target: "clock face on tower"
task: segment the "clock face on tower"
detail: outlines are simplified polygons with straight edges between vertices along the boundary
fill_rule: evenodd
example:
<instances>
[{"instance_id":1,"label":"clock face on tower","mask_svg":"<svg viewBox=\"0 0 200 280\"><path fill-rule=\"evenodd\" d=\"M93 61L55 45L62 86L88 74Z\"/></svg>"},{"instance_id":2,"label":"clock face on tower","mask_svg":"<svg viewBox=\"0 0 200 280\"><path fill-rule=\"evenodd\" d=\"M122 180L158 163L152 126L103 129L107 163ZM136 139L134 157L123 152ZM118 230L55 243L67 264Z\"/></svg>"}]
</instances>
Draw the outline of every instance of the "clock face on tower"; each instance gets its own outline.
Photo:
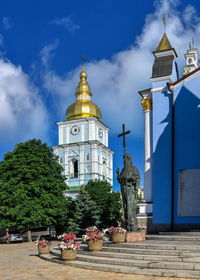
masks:
<instances>
[{"instance_id":1,"label":"clock face on tower","mask_svg":"<svg viewBox=\"0 0 200 280\"><path fill-rule=\"evenodd\" d=\"M103 136L103 130L100 128L99 127L98 134L101 139Z\"/></svg>"},{"instance_id":2,"label":"clock face on tower","mask_svg":"<svg viewBox=\"0 0 200 280\"><path fill-rule=\"evenodd\" d=\"M74 135L78 135L80 131L80 128L78 126L74 125L74 127L73 125L70 131L71 134Z\"/></svg>"},{"instance_id":3,"label":"clock face on tower","mask_svg":"<svg viewBox=\"0 0 200 280\"><path fill-rule=\"evenodd\" d=\"M192 59L190 57L188 60L189 65L190 64L192 63Z\"/></svg>"}]
</instances>

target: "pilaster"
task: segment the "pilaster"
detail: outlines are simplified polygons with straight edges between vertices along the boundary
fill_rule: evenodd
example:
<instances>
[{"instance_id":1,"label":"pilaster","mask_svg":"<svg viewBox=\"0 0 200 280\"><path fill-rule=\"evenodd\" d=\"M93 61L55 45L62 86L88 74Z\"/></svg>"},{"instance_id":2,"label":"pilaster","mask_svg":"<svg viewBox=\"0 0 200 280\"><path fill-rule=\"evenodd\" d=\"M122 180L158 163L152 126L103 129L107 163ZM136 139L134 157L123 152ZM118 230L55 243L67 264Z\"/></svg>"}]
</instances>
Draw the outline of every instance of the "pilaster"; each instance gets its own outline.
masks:
<instances>
[{"instance_id":1,"label":"pilaster","mask_svg":"<svg viewBox=\"0 0 200 280\"><path fill-rule=\"evenodd\" d=\"M80 185L83 185L84 183L84 164L85 166L84 157L84 147L82 147L84 146L80 147L80 171L79 173Z\"/></svg>"}]
</instances>

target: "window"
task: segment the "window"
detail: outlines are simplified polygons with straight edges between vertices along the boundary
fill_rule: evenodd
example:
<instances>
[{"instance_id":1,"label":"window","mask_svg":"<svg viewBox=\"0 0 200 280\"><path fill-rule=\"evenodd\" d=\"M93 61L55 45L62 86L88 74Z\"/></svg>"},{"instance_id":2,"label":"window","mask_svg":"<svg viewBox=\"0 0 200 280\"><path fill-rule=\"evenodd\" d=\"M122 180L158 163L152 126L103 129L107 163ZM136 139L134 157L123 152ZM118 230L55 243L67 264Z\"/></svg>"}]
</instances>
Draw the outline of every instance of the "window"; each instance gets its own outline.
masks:
<instances>
[{"instance_id":1,"label":"window","mask_svg":"<svg viewBox=\"0 0 200 280\"><path fill-rule=\"evenodd\" d=\"M179 216L184 217L199 217L200 215L200 209L199 205L200 197L200 169L186 169L184 170L180 170L179 173L179 204L178 211Z\"/></svg>"},{"instance_id":2,"label":"window","mask_svg":"<svg viewBox=\"0 0 200 280\"><path fill-rule=\"evenodd\" d=\"M102 173L104 181L106 178L107 173L106 175L107 172L107 165L105 160L103 160L103 175Z\"/></svg>"},{"instance_id":3,"label":"window","mask_svg":"<svg viewBox=\"0 0 200 280\"><path fill-rule=\"evenodd\" d=\"M77 178L78 176L78 160L73 158L71 162L72 171L71 174L72 179L73 178Z\"/></svg>"},{"instance_id":4,"label":"window","mask_svg":"<svg viewBox=\"0 0 200 280\"><path fill-rule=\"evenodd\" d=\"M91 154L87 153L86 160L89 161L90 159L90 155Z\"/></svg>"}]
</instances>

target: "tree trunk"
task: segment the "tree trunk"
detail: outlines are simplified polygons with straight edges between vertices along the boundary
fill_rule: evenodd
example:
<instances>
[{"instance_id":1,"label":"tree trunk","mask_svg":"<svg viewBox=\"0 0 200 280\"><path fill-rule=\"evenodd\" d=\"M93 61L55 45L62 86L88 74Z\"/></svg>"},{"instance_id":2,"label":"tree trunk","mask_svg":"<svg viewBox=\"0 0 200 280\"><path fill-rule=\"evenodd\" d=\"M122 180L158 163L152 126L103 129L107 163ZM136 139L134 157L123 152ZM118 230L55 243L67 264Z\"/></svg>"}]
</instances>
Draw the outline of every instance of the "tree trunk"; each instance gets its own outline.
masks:
<instances>
[{"instance_id":1,"label":"tree trunk","mask_svg":"<svg viewBox=\"0 0 200 280\"><path fill-rule=\"evenodd\" d=\"M31 231L29 228L27 231L28 242L32 242L32 238Z\"/></svg>"}]
</instances>

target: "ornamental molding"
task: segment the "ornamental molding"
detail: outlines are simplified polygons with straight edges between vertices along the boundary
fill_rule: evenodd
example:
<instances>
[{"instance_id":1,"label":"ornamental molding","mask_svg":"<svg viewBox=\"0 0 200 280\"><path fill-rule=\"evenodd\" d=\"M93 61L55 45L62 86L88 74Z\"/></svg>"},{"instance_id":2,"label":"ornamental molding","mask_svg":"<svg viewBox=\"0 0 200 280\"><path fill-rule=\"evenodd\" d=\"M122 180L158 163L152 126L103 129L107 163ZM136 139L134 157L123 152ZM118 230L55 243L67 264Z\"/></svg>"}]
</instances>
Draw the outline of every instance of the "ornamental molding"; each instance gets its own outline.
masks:
<instances>
[{"instance_id":1,"label":"ornamental molding","mask_svg":"<svg viewBox=\"0 0 200 280\"><path fill-rule=\"evenodd\" d=\"M152 110L152 99L150 98L146 98L142 99L141 103L144 111L148 111Z\"/></svg>"}]
</instances>

